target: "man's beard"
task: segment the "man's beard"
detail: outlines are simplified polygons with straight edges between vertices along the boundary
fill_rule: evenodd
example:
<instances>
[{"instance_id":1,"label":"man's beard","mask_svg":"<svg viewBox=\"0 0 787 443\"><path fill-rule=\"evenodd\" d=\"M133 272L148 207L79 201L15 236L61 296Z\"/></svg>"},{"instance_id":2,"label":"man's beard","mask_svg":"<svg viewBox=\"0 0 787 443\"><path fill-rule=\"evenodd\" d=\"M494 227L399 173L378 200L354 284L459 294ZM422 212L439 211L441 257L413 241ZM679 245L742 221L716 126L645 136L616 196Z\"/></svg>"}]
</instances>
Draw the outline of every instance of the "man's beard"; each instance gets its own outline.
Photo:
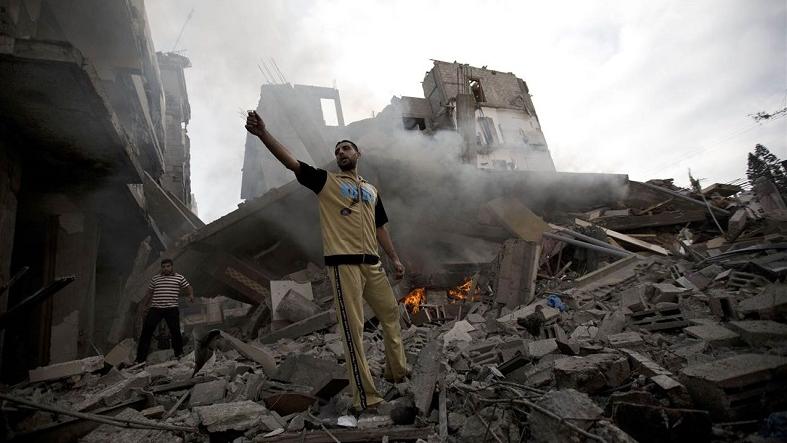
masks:
<instances>
[{"instance_id":1,"label":"man's beard","mask_svg":"<svg viewBox=\"0 0 787 443\"><path fill-rule=\"evenodd\" d=\"M345 165L341 162L337 162L337 163L339 167L342 171L350 171L354 169L355 169L357 162L356 162L352 160L348 160L348 161Z\"/></svg>"}]
</instances>

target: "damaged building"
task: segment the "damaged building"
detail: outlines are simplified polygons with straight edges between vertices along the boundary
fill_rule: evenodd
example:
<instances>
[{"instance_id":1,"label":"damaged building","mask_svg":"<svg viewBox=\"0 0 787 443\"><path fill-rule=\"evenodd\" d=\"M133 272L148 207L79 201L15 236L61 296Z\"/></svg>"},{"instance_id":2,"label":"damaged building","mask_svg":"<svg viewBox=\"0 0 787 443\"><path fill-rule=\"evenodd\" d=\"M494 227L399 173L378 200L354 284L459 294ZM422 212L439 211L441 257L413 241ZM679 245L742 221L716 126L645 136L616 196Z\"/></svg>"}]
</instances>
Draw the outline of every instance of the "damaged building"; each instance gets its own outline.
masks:
<instances>
[{"instance_id":1,"label":"damaged building","mask_svg":"<svg viewBox=\"0 0 787 443\"><path fill-rule=\"evenodd\" d=\"M427 72L422 83L425 98L403 96L392 98L391 103L374 117L345 125L338 90L333 88L284 84L266 84L262 86L257 112L263 117L272 134L292 150L295 156L310 164L325 165L333 159L330 148L336 141L346 138L357 141L364 149L377 150L385 149L389 133L402 130L419 132L427 139L440 132L455 132L460 138L440 146L446 153L481 169L501 171L556 171L525 81L512 74L454 62L450 63L434 60L432 69ZM247 135L243 170L242 199L251 199L291 181L292 177L264 147L256 137Z\"/></svg>"},{"instance_id":2,"label":"damaged building","mask_svg":"<svg viewBox=\"0 0 787 443\"><path fill-rule=\"evenodd\" d=\"M107 339L128 276L155 260L181 236L204 225L192 211L187 128L190 113L183 71L190 66L187 58L177 54L155 52L142 1L7 1L0 3L0 99L0 211L0 310L3 314L2 373L5 381L19 381L31 368L83 358L110 346Z\"/></svg>"},{"instance_id":3,"label":"damaged building","mask_svg":"<svg viewBox=\"0 0 787 443\"><path fill-rule=\"evenodd\" d=\"M726 182L684 190L669 179L638 182L623 174L561 172L555 167L525 82L513 74L436 60L423 81L424 97L395 97L376 117L347 123L337 89L285 84L263 84L258 110L275 136L300 159L336 172L332 146L341 138L356 140L364 152L361 172L384 196L391 235L407 268L404 279L392 280L410 378L398 384L384 380L385 354L379 322L366 306L363 341L370 370L387 402L377 410L354 415L331 281L324 266L316 199L253 138L247 137L241 194L244 204L208 225L199 220L191 187L187 56L154 51L143 1L0 1L0 83L0 121L0 329L3 333L0 394L0 440L21 442L190 441L274 442L395 441L425 442L692 441L783 441L787 436L787 286L787 191L768 179L743 186ZM135 363L143 296L161 257L171 258L205 302L181 307L181 327L187 340L184 357L176 358L165 333L157 334L146 362Z\"/></svg>"}]
</instances>

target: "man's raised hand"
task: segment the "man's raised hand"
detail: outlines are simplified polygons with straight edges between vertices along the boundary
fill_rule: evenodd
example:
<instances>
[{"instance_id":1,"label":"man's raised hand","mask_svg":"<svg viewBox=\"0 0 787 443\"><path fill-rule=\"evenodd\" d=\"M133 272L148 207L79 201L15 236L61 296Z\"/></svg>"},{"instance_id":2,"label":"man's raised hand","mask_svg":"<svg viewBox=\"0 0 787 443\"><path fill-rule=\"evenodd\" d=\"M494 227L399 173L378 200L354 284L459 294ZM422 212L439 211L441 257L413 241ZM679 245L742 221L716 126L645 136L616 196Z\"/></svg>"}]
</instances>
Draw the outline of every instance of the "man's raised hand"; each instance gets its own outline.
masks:
<instances>
[{"instance_id":1,"label":"man's raised hand","mask_svg":"<svg viewBox=\"0 0 787 443\"><path fill-rule=\"evenodd\" d=\"M256 111L249 111L247 116L245 128L246 128L248 132L259 137L261 137L265 132L265 124L261 118Z\"/></svg>"}]
</instances>

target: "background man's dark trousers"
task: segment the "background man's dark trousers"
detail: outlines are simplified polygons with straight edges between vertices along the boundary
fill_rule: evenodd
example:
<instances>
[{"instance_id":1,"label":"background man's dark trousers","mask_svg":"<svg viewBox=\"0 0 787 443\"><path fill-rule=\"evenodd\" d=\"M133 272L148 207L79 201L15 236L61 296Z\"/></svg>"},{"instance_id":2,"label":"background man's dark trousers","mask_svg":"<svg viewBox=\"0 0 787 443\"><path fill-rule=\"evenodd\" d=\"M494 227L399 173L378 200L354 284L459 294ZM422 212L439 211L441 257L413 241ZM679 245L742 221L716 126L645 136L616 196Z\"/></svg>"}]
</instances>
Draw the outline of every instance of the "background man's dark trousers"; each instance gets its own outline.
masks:
<instances>
[{"instance_id":1,"label":"background man's dark trousers","mask_svg":"<svg viewBox=\"0 0 787 443\"><path fill-rule=\"evenodd\" d=\"M166 322L172 338L172 345L174 353L177 357L181 357L183 350L183 342L180 328L179 311L179 307L163 308L151 307L145 318L138 346L136 362L141 362L145 361L149 351L150 343L153 334L160 321L164 319Z\"/></svg>"}]
</instances>

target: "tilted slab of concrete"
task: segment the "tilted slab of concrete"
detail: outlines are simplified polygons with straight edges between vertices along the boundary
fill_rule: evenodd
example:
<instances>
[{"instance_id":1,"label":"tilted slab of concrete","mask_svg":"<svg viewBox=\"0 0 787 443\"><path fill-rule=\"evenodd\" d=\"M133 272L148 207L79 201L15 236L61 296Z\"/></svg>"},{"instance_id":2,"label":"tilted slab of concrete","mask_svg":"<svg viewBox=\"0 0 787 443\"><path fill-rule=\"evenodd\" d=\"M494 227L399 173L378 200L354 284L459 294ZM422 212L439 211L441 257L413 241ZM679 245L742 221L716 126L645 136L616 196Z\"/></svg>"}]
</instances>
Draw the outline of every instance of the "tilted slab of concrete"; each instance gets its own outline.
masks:
<instances>
[{"instance_id":1,"label":"tilted slab of concrete","mask_svg":"<svg viewBox=\"0 0 787 443\"><path fill-rule=\"evenodd\" d=\"M122 183L141 183L141 169L137 159L138 154L130 143L100 86L100 80L92 67L77 49L67 43L21 39L0 36L0 85L0 117L23 137L37 142L28 148L34 151L39 173L45 171L49 180L60 178L70 181L89 175L94 181L107 180Z\"/></svg>"}]
</instances>

